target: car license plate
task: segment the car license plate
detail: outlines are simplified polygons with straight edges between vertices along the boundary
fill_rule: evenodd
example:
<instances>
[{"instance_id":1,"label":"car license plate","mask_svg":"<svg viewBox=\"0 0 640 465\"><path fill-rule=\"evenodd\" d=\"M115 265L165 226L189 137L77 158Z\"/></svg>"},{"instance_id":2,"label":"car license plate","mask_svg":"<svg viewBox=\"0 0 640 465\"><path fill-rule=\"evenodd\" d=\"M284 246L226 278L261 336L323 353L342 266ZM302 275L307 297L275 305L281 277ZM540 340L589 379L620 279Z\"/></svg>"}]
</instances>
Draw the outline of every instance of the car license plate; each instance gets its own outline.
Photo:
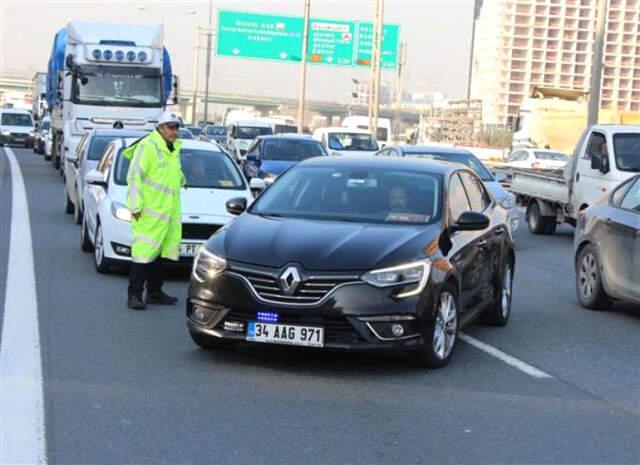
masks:
<instances>
[{"instance_id":1,"label":"car license plate","mask_svg":"<svg viewBox=\"0 0 640 465\"><path fill-rule=\"evenodd\" d=\"M202 245L203 244L197 243L182 243L180 247L180 255L184 257L194 257L199 251Z\"/></svg>"},{"instance_id":2,"label":"car license plate","mask_svg":"<svg viewBox=\"0 0 640 465\"><path fill-rule=\"evenodd\" d=\"M324 328L318 327L311 327L297 326L256 322L249 322L247 336L248 341L267 343L292 345L314 347L324 347Z\"/></svg>"}]
</instances>

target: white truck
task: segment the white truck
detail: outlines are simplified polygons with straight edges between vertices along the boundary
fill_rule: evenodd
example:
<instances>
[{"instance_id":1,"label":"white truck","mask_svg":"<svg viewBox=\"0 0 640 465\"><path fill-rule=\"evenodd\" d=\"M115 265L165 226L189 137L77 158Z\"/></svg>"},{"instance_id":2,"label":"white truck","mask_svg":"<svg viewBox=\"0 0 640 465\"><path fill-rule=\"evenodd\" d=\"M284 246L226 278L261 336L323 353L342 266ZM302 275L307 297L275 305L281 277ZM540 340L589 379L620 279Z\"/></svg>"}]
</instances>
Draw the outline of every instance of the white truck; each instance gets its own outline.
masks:
<instances>
[{"instance_id":1,"label":"white truck","mask_svg":"<svg viewBox=\"0 0 640 465\"><path fill-rule=\"evenodd\" d=\"M34 120L40 121L44 118L46 111L46 95L47 73L40 72L35 74L32 83L32 115Z\"/></svg>"},{"instance_id":2,"label":"white truck","mask_svg":"<svg viewBox=\"0 0 640 465\"><path fill-rule=\"evenodd\" d=\"M164 30L162 25L132 25L71 21L55 35L47 75L47 101L51 118L52 134L52 162L56 168L61 168L63 157L74 150L86 130L104 128L126 128L152 131L172 92L177 97L177 81L172 75L169 55L163 45Z\"/></svg>"},{"instance_id":3,"label":"white truck","mask_svg":"<svg viewBox=\"0 0 640 465\"><path fill-rule=\"evenodd\" d=\"M521 170L514 170L511 186L511 190L526 207L526 219L530 232L534 234L554 234L557 224L566 223L575 226L579 213L607 195L622 182L640 172L640 125L595 125L586 129L576 144L573 158L562 171L544 173L539 171Z\"/></svg>"},{"instance_id":4,"label":"white truck","mask_svg":"<svg viewBox=\"0 0 640 465\"><path fill-rule=\"evenodd\" d=\"M273 129L271 124L262 121L254 120L236 120L229 123L227 127L227 142L226 146L227 150L234 158L238 163L245 159L247 151L256 137L264 135L273 135Z\"/></svg>"}]
</instances>

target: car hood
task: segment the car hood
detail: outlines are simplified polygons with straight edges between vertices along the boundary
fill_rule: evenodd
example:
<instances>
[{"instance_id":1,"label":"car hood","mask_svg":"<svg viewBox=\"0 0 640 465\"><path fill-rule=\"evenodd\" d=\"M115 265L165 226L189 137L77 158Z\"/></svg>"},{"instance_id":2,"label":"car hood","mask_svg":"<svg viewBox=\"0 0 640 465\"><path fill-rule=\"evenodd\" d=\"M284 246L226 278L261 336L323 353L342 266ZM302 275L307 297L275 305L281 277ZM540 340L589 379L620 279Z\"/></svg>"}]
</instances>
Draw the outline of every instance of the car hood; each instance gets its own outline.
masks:
<instances>
[{"instance_id":1,"label":"car hood","mask_svg":"<svg viewBox=\"0 0 640 465\"><path fill-rule=\"evenodd\" d=\"M267 267L281 268L290 263L298 263L309 271L362 271L401 263L424 257L424 247L433 240L439 230L437 225L427 226L376 224L361 224L346 222L274 218L245 213L212 237L207 244L210 250L220 254L228 260Z\"/></svg>"},{"instance_id":2,"label":"car hood","mask_svg":"<svg viewBox=\"0 0 640 465\"><path fill-rule=\"evenodd\" d=\"M226 209L226 202L233 198L243 197L247 198L249 204L251 203L252 197L249 192L242 190L235 190L204 188L188 188L181 190L181 203L183 215L200 215L204 216L208 215L232 218Z\"/></svg>"},{"instance_id":3,"label":"car hood","mask_svg":"<svg viewBox=\"0 0 640 465\"><path fill-rule=\"evenodd\" d=\"M497 201L501 201L504 197L508 195L508 193L500 183L496 181L487 181L483 183Z\"/></svg>"},{"instance_id":4,"label":"car hood","mask_svg":"<svg viewBox=\"0 0 640 465\"><path fill-rule=\"evenodd\" d=\"M260 168L263 172L279 175L286 170L297 163L297 161L270 160L262 160Z\"/></svg>"},{"instance_id":5,"label":"car hood","mask_svg":"<svg viewBox=\"0 0 640 465\"><path fill-rule=\"evenodd\" d=\"M34 127L24 126L15 126L3 125L2 127L2 131L8 131L13 133L28 134L29 134L34 131Z\"/></svg>"}]
</instances>

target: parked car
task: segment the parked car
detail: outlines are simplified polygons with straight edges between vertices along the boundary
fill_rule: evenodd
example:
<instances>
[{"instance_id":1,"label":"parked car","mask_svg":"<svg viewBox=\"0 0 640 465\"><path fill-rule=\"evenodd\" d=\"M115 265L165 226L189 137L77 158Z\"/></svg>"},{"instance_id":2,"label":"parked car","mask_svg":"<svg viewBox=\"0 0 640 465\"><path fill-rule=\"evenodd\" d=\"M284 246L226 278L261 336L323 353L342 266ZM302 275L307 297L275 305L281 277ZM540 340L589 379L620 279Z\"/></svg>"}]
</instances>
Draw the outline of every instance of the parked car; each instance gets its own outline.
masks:
<instances>
[{"instance_id":1,"label":"parked car","mask_svg":"<svg viewBox=\"0 0 640 465\"><path fill-rule=\"evenodd\" d=\"M24 110L9 108L0 109L0 146L9 145L19 145L25 147L32 147L34 136L34 123L30 112Z\"/></svg>"},{"instance_id":2,"label":"parked car","mask_svg":"<svg viewBox=\"0 0 640 465\"><path fill-rule=\"evenodd\" d=\"M195 138L193 134L190 130L183 127L182 127L180 128L179 129L179 139L184 140L194 140Z\"/></svg>"},{"instance_id":3,"label":"parked car","mask_svg":"<svg viewBox=\"0 0 640 465\"><path fill-rule=\"evenodd\" d=\"M65 156L64 165L64 180L65 184L64 193L64 203L65 213L74 214L74 222L80 225L84 209L83 200L83 193L86 185L84 179L87 173L97 167L98 163L108 144L116 138L139 138L145 136L148 132L119 129L93 129L84 134L78 145L75 152L70 152Z\"/></svg>"},{"instance_id":4,"label":"parked car","mask_svg":"<svg viewBox=\"0 0 640 465\"><path fill-rule=\"evenodd\" d=\"M191 277L187 307L187 322L193 342L207 350L227 347L243 341L341 349L407 351L416 362L432 368L447 365L455 346L459 329L478 316L491 325L505 326L511 313L512 280L515 260L506 211L497 205L476 173L461 165L431 161L382 158L319 157L301 162L289 170L247 209L245 198L231 199L227 204L228 211L240 216L208 240L196 258Z\"/></svg>"},{"instance_id":5,"label":"parked car","mask_svg":"<svg viewBox=\"0 0 640 465\"><path fill-rule=\"evenodd\" d=\"M190 264L202 244L233 217L225 208L226 201L232 198L240 198L249 204L253 197L250 189L239 169L229 155L219 150L216 145L200 141L184 140L180 152L182 168L188 185L181 193L182 211L182 231L181 260ZM88 252L93 250L96 270L101 273L109 272L113 264L129 263L131 250L131 214L127 206L127 176L130 160L120 153L137 140L133 138L118 138L108 145L96 169L89 171L85 177L86 186L84 193L81 235L81 250Z\"/></svg>"},{"instance_id":6,"label":"parked car","mask_svg":"<svg viewBox=\"0 0 640 465\"><path fill-rule=\"evenodd\" d=\"M46 137L49 133L51 128L51 122L49 117L42 118L42 120L38 128L34 132L34 136L33 149L34 153L41 154L45 154Z\"/></svg>"},{"instance_id":7,"label":"parked car","mask_svg":"<svg viewBox=\"0 0 640 465\"><path fill-rule=\"evenodd\" d=\"M223 146L225 146L227 142L227 127L220 125L206 125L202 132L203 139L209 142L215 142Z\"/></svg>"},{"instance_id":8,"label":"parked car","mask_svg":"<svg viewBox=\"0 0 640 465\"><path fill-rule=\"evenodd\" d=\"M567 154L555 151L540 149L521 149L515 151L510 154L505 162L497 164L495 168L500 170L521 169L546 170L563 170L570 158Z\"/></svg>"},{"instance_id":9,"label":"parked car","mask_svg":"<svg viewBox=\"0 0 640 465\"><path fill-rule=\"evenodd\" d=\"M282 173L302 160L318 156L327 156L326 151L318 141L308 136L290 134L286 135L261 136L257 138L247 152L246 159L242 161L241 165L243 173L247 179L258 178L264 179L267 185L272 183Z\"/></svg>"},{"instance_id":10,"label":"parked car","mask_svg":"<svg viewBox=\"0 0 640 465\"><path fill-rule=\"evenodd\" d=\"M333 156L365 157L370 156L379 150L379 146L375 138L368 130L353 128L339 128L331 127L329 128L319 128L314 132L313 137L320 142L328 153Z\"/></svg>"},{"instance_id":11,"label":"parked car","mask_svg":"<svg viewBox=\"0 0 640 465\"><path fill-rule=\"evenodd\" d=\"M467 150L463 149L450 148L441 146L407 146L394 146L385 148L376 154L376 156L421 158L429 160L437 160L463 164L473 170L482 180L488 189L500 205L508 211L510 230L512 234L517 230L519 223L519 215L516 206L516 201L515 196L507 191L496 178L482 163L474 154Z\"/></svg>"},{"instance_id":12,"label":"parked car","mask_svg":"<svg viewBox=\"0 0 640 465\"><path fill-rule=\"evenodd\" d=\"M619 300L640 304L640 174L624 182L609 195L579 214L574 241L577 296L582 306L591 309L607 309L612 300Z\"/></svg>"}]
</instances>

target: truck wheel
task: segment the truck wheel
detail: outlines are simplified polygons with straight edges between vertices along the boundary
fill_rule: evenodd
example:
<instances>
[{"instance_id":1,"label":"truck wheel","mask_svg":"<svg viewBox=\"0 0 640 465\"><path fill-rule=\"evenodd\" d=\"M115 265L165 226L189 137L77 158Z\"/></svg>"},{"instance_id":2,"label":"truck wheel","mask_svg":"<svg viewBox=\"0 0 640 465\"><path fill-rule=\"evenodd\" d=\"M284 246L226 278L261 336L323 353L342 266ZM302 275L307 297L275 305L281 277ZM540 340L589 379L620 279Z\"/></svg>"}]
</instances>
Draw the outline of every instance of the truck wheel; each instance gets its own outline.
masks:
<instances>
[{"instance_id":1,"label":"truck wheel","mask_svg":"<svg viewBox=\"0 0 640 465\"><path fill-rule=\"evenodd\" d=\"M577 296L580 303L584 308L595 310L606 310L610 305L610 300L603 287L601 271L598 254L594 246L589 244L582 249L576 262L576 284Z\"/></svg>"},{"instance_id":2,"label":"truck wheel","mask_svg":"<svg viewBox=\"0 0 640 465\"><path fill-rule=\"evenodd\" d=\"M530 232L535 235L539 235L544 234L545 229L544 220L541 214L539 206L536 201L532 201L528 206L526 212L526 219Z\"/></svg>"}]
</instances>

